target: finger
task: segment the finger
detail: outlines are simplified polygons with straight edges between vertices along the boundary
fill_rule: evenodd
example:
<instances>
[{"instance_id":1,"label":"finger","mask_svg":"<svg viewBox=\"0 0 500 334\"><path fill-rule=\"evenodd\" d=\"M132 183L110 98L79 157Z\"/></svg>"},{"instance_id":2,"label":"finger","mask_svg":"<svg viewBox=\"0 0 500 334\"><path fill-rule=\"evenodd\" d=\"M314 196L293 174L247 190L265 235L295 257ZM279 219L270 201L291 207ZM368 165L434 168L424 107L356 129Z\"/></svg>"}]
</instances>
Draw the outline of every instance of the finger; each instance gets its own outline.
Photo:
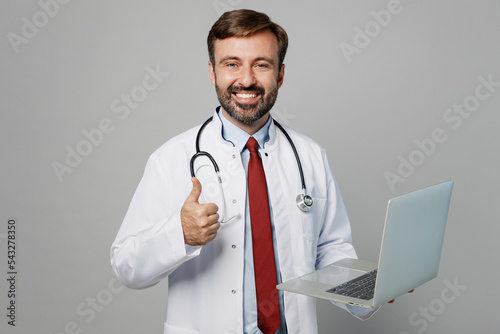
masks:
<instances>
[{"instance_id":1,"label":"finger","mask_svg":"<svg viewBox=\"0 0 500 334\"><path fill-rule=\"evenodd\" d=\"M207 234L206 242L204 243L205 245L212 241L216 238L217 234L217 230L216 232L212 233L208 235Z\"/></svg>"},{"instance_id":2,"label":"finger","mask_svg":"<svg viewBox=\"0 0 500 334\"><path fill-rule=\"evenodd\" d=\"M207 204L202 204L202 205L207 216L211 216L218 213L219 208L218 207L215 203L205 203Z\"/></svg>"},{"instance_id":3,"label":"finger","mask_svg":"<svg viewBox=\"0 0 500 334\"><path fill-rule=\"evenodd\" d=\"M215 223L210 226L210 230L209 234L217 234L217 233L220 228L220 223L221 222L217 221Z\"/></svg>"},{"instance_id":4,"label":"finger","mask_svg":"<svg viewBox=\"0 0 500 334\"><path fill-rule=\"evenodd\" d=\"M211 232L216 232L219 228L219 215L216 213L212 215L210 215L203 220L204 221L202 224L204 228Z\"/></svg>"},{"instance_id":5,"label":"finger","mask_svg":"<svg viewBox=\"0 0 500 334\"><path fill-rule=\"evenodd\" d=\"M193 187L191 191L186 200L186 203L192 202L196 203L200 203L198 202L201 192L202 192L202 188L201 184L197 178L196 177L192 177L191 180L193 184Z\"/></svg>"},{"instance_id":6,"label":"finger","mask_svg":"<svg viewBox=\"0 0 500 334\"><path fill-rule=\"evenodd\" d=\"M209 219L212 223L212 225L218 223L219 223L219 219L220 217L218 213L214 213L216 214L211 214L209 217Z\"/></svg>"},{"instance_id":7,"label":"finger","mask_svg":"<svg viewBox=\"0 0 500 334\"><path fill-rule=\"evenodd\" d=\"M214 229L212 227L213 225L218 223L219 216L218 213L212 214L210 215L206 214L205 210L200 210L199 214L201 214L195 216L196 223L197 228L207 231Z\"/></svg>"},{"instance_id":8,"label":"finger","mask_svg":"<svg viewBox=\"0 0 500 334\"><path fill-rule=\"evenodd\" d=\"M205 240L203 244L206 244L211 241L214 240L217 235L218 231L220 227L220 224L217 220L214 224L207 228L205 236Z\"/></svg>"}]
</instances>

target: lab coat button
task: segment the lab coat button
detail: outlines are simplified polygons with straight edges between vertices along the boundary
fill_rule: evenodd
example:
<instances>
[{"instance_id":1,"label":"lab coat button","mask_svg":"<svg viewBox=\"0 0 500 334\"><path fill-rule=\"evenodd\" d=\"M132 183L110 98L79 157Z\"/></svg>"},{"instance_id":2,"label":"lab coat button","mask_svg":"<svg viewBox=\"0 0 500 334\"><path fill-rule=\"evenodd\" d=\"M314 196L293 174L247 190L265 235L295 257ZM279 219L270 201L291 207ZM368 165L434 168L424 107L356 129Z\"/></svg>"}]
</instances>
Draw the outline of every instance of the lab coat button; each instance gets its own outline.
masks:
<instances>
[{"instance_id":1,"label":"lab coat button","mask_svg":"<svg viewBox=\"0 0 500 334\"><path fill-rule=\"evenodd\" d=\"M233 244L232 247L234 250L236 247L236 245Z\"/></svg>"},{"instance_id":2,"label":"lab coat button","mask_svg":"<svg viewBox=\"0 0 500 334\"><path fill-rule=\"evenodd\" d=\"M233 204L236 204L237 202L236 198L235 200L234 198L232 201Z\"/></svg>"},{"instance_id":3,"label":"lab coat button","mask_svg":"<svg viewBox=\"0 0 500 334\"><path fill-rule=\"evenodd\" d=\"M232 290L231 292L232 294L236 294L236 290Z\"/></svg>"}]
</instances>

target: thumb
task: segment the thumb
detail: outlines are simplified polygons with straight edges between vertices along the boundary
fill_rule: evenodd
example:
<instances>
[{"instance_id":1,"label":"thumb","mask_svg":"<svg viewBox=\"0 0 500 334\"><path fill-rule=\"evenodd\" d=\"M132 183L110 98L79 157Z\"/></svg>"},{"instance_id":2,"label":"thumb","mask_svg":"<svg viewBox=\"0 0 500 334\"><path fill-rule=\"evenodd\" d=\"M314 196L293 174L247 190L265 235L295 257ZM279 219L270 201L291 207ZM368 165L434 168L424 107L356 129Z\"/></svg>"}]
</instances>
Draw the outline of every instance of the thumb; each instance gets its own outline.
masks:
<instances>
[{"instance_id":1,"label":"thumb","mask_svg":"<svg viewBox=\"0 0 500 334\"><path fill-rule=\"evenodd\" d=\"M186 202L193 202L198 203L199 198L202 191L202 187L200 182L196 177L192 177L191 180L193 184L193 187L191 191L186 200Z\"/></svg>"}]
</instances>

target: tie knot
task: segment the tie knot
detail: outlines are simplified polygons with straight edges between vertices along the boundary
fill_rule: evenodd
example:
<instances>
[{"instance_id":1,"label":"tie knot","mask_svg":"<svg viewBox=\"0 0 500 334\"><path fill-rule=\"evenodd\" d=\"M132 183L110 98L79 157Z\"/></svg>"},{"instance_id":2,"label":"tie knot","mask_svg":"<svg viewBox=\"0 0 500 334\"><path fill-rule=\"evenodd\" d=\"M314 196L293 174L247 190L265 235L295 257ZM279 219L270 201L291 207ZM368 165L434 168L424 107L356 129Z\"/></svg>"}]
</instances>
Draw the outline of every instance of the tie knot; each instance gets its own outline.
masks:
<instances>
[{"instance_id":1,"label":"tie knot","mask_svg":"<svg viewBox=\"0 0 500 334\"><path fill-rule=\"evenodd\" d=\"M250 137L247 142L246 145L246 147L250 152L255 153L253 152L258 152L258 144L257 140L253 137Z\"/></svg>"}]
</instances>

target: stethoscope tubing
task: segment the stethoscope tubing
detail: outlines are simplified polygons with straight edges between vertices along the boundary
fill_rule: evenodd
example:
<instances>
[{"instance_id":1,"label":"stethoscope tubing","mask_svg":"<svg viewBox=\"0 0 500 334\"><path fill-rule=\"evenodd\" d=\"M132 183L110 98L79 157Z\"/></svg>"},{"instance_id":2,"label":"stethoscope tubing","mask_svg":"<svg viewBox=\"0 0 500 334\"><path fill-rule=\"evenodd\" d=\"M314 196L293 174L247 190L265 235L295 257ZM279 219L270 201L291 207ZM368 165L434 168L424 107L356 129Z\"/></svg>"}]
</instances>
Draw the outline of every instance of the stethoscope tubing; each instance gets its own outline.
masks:
<instances>
[{"instance_id":1,"label":"stethoscope tubing","mask_svg":"<svg viewBox=\"0 0 500 334\"><path fill-rule=\"evenodd\" d=\"M290 145L295 156L298 168L301 181L302 191L304 193L297 195L296 201L298 206L301 211L308 212L313 203L313 199L308 195L306 195L306 188L304 175L301 162L296 148L291 138L285 129L274 119L273 120L274 124L280 129L285 136ZM213 120L213 116L205 121L200 128L197 134L196 139L196 153L192 157L190 161L190 168L191 176L195 178L194 163L197 158L201 156L206 156L212 163L214 168L217 175L218 181L222 192L222 182L220 176L220 171L217 163L211 154L205 151L201 151L199 146L201 134L206 126Z\"/></svg>"}]
</instances>

